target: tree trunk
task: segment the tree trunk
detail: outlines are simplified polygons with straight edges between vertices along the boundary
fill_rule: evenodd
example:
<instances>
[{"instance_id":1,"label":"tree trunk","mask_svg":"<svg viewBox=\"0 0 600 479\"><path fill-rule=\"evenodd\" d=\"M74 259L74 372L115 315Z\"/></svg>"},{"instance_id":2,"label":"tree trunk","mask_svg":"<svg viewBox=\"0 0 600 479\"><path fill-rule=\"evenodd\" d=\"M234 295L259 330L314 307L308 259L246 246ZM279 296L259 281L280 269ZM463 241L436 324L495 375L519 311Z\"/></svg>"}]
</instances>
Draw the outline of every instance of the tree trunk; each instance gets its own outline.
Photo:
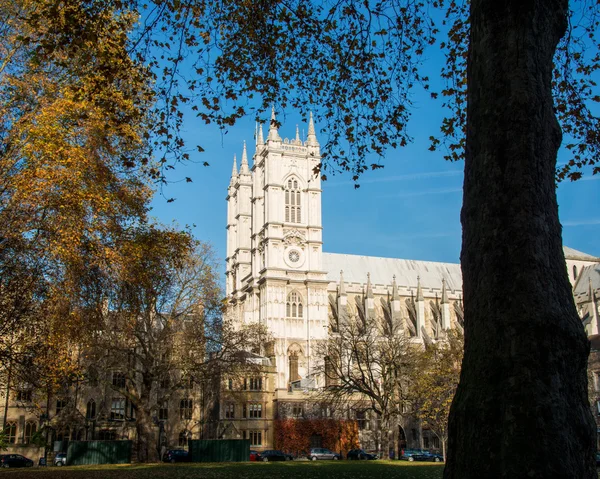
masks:
<instances>
[{"instance_id":1,"label":"tree trunk","mask_svg":"<svg viewBox=\"0 0 600 479\"><path fill-rule=\"evenodd\" d=\"M155 462L158 460L157 453L157 449L155 441L155 430L151 416L145 408L141 407L138 410L138 414L136 419L137 441L138 461L142 463L151 462Z\"/></svg>"},{"instance_id":2,"label":"tree trunk","mask_svg":"<svg viewBox=\"0 0 600 479\"><path fill-rule=\"evenodd\" d=\"M463 207L461 217L463 227L462 264L465 314L465 351L460 383L450 412L448 454L444 478L597 478L594 462L594 426L587 400L586 365L589 345L575 308L565 266L555 189L554 174L561 133L553 111L551 87L553 53L567 26L568 0L471 0L470 48L468 62L468 88L467 135Z\"/></svg>"}]
</instances>

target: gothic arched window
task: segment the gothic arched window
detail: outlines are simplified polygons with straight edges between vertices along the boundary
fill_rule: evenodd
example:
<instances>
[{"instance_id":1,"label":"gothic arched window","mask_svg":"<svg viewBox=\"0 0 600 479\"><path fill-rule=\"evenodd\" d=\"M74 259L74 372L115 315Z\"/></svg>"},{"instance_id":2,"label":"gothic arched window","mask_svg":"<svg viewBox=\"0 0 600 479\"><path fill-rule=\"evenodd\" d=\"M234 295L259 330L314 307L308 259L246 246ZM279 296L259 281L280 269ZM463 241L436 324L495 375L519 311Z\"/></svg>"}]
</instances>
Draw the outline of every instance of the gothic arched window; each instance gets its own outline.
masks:
<instances>
[{"instance_id":1,"label":"gothic arched window","mask_svg":"<svg viewBox=\"0 0 600 479\"><path fill-rule=\"evenodd\" d=\"M37 426L35 422L31 421L28 421L25 425L25 430L24 441L25 445L30 443L33 436L37 430Z\"/></svg>"},{"instance_id":2,"label":"gothic arched window","mask_svg":"<svg viewBox=\"0 0 600 479\"><path fill-rule=\"evenodd\" d=\"M286 305L286 316L290 318L303 318L303 308L302 299L299 293L293 291L288 295Z\"/></svg>"},{"instance_id":3,"label":"gothic arched window","mask_svg":"<svg viewBox=\"0 0 600 479\"><path fill-rule=\"evenodd\" d=\"M90 419L91 420L95 419L96 415L96 404L94 399L90 399L87 403L86 412L86 419Z\"/></svg>"},{"instance_id":4,"label":"gothic arched window","mask_svg":"<svg viewBox=\"0 0 600 479\"><path fill-rule=\"evenodd\" d=\"M285 190L285 222L300 223L301 221L301 195L298 180L291 177L287 182Z\"/></svg>"},{"instance_id":5,"label":"gothic arched window","mask_svg":"<svg viewBox=\"0 0 600 479\"><path fill-rule=\"evenodd\" d=\"M7 422L4 428L4 435L5 433L7 443L11 444L15 444L16 442L17 430L17 423L15 422Z\"/></svg>"}]
</instances>

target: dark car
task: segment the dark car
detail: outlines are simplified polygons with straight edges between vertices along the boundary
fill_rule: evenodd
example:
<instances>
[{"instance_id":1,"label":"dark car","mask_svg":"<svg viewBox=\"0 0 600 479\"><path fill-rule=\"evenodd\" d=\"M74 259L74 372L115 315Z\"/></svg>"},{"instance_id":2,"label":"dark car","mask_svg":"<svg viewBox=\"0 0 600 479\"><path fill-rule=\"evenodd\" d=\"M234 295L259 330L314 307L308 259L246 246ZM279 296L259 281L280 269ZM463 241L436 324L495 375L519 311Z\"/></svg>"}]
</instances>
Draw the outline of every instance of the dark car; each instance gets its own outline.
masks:
<instances>
[{"instance_id":1,"label":"dark car","mask_svg":"<svg viewBox=\"0 0 600 479\"><path fill-rule=\"evenodd\" d=\"M400 452L402 453L401 454L400 459L403 460L411 461L411 462L416 460L416 457L421 456L427 452L427 451L419 449L405 449Z\"/></svg>"},{"instance_id":2,"label":"dark car","mask_svg":"<svg viewBox=\"0 0 600 479\"><path fill-rule=\"evenodd\" d=\"M252 450L250 450L250 454L249 459L251 461L260 461L261 459L261 455L258 451Z\"/></svg>"},{"instance_id":3,"label":"dark car","mask_svg":"<svg viewBox=\"0 0 600 479\"><path fill-rule=\"evenodd\" d=\"M177 449L175 450L168 450L163 457L163 462L168 462L172 463L181 462L190 462L191 459L188 451L184 450Z\"/></svg>"},{"instance_id":4,"label":"dark car","mask_svg":"<svg viewBox=\"0 0 600 479\"><path fill-rule=\"evenodd\" d=\"M420 461L439 462L443 462L443 456L439 454L424 450L419 453L413 454L412 457L414 461Z\"/></svg>"},{"instance_id":5,"label":"dark car","mask_svg":"<svg viewBox=\"0 0 600 479\"><path fill-rule=\"evenodd\" d=\"M31 467L35 464L32 460L18 454L5 454L0 456L0 467L6 468L27 467Z\"/></svg>"},{"instance_id":6,"label":"dark car","mask_svg":"<svg viewBox=\"0 0 600 479\"><path fill-rule=\"evenodd\" d=\"M349 460L373 460L377 459L377 456L373 454L367 452L361 449L353 449L348 452L346 458Z\"/></svg>"},{"instance_id":7,"label":"dark car","mask_svg":"<svg viewBox=\"0 0 600 479\"><path fill-rule=\"evenodd\" d=\"M289 460L287 455L283 452L279 450L266 450L260 454L262 462L280 461L284 461Z\"/></svg>"},{"instance_id":8,"label":"dark car","mask_svg":"<svg viewBox=\"0 0 600 479\"><path fill-rule=\"evenodd\" d=\"M313 461L318 460L341 460L341 455L332 451L328 449L322 448L312 448L309 453L308 458Z\"/></svg>"}]
</instances>

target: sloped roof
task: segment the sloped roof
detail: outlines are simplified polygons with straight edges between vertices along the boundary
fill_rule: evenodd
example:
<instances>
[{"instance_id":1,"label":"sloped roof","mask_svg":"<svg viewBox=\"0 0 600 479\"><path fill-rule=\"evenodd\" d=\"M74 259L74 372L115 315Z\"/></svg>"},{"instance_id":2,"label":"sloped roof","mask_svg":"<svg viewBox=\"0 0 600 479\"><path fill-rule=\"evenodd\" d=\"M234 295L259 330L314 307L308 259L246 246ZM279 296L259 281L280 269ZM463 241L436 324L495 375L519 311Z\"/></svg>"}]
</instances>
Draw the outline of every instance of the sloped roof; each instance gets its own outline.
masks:
<instances>
[{"instance_id":1,"label":"sloped roof","mask_svg":"<svg viewBox=\"0 0 600 479\"><path fill-rule=\"evenodd\" d=\"M323 268L327 273L327 279L332 282L339 282L341 269L343 272L345 283L367 283L367 273L370 273L371 284L390 285L394 275L396 276L396 282L399 287L417 287L417 277L420 277L422 288L441 288L442 277L446 280L447 287L451 290L462 291L462 274L459 264L422 261L402 259L328 253L323 253Z\"/></svg>"},{"instance_id":2,"label":"sloped roof","mask_svg":"<svg viewBox=\"0 0 600 479\"><path fill-rule=\"evenodd\" d=\"M590 261L595 262L600 262L600 258L596 257L580 251L574 249L567 246L563 246L564 256L565 254L565 259L570 260Z\"/></svg>"}]
</instances>

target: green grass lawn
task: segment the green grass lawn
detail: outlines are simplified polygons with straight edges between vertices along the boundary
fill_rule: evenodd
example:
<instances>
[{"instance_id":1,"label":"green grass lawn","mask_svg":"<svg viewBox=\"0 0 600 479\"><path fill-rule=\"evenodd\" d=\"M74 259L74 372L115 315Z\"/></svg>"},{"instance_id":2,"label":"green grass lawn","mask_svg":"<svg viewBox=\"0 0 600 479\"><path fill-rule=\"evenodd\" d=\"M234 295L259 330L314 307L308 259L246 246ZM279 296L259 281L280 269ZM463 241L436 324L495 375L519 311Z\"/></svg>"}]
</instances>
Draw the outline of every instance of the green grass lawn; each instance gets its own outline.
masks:
<instances>
[{"instance_id":1,"label":"green grass lawn","mask_svg":"<svg viewBox=\"0 0 600 479\"><path fill-rule=\"evenodd\" d=\"M381 478L386 479L438 479L442 477L443 465L428 463L410 463L403 461L382 461L348 462L320 461L315 462L249 463L178 464L78 466L4 470L0 471L0 477L15 479L19 478L38 479L100 479L105 478L146 479L190 479L194 478L213 479L328 479L336 478L355 479Z\"/></svg>"}]
</instances>

